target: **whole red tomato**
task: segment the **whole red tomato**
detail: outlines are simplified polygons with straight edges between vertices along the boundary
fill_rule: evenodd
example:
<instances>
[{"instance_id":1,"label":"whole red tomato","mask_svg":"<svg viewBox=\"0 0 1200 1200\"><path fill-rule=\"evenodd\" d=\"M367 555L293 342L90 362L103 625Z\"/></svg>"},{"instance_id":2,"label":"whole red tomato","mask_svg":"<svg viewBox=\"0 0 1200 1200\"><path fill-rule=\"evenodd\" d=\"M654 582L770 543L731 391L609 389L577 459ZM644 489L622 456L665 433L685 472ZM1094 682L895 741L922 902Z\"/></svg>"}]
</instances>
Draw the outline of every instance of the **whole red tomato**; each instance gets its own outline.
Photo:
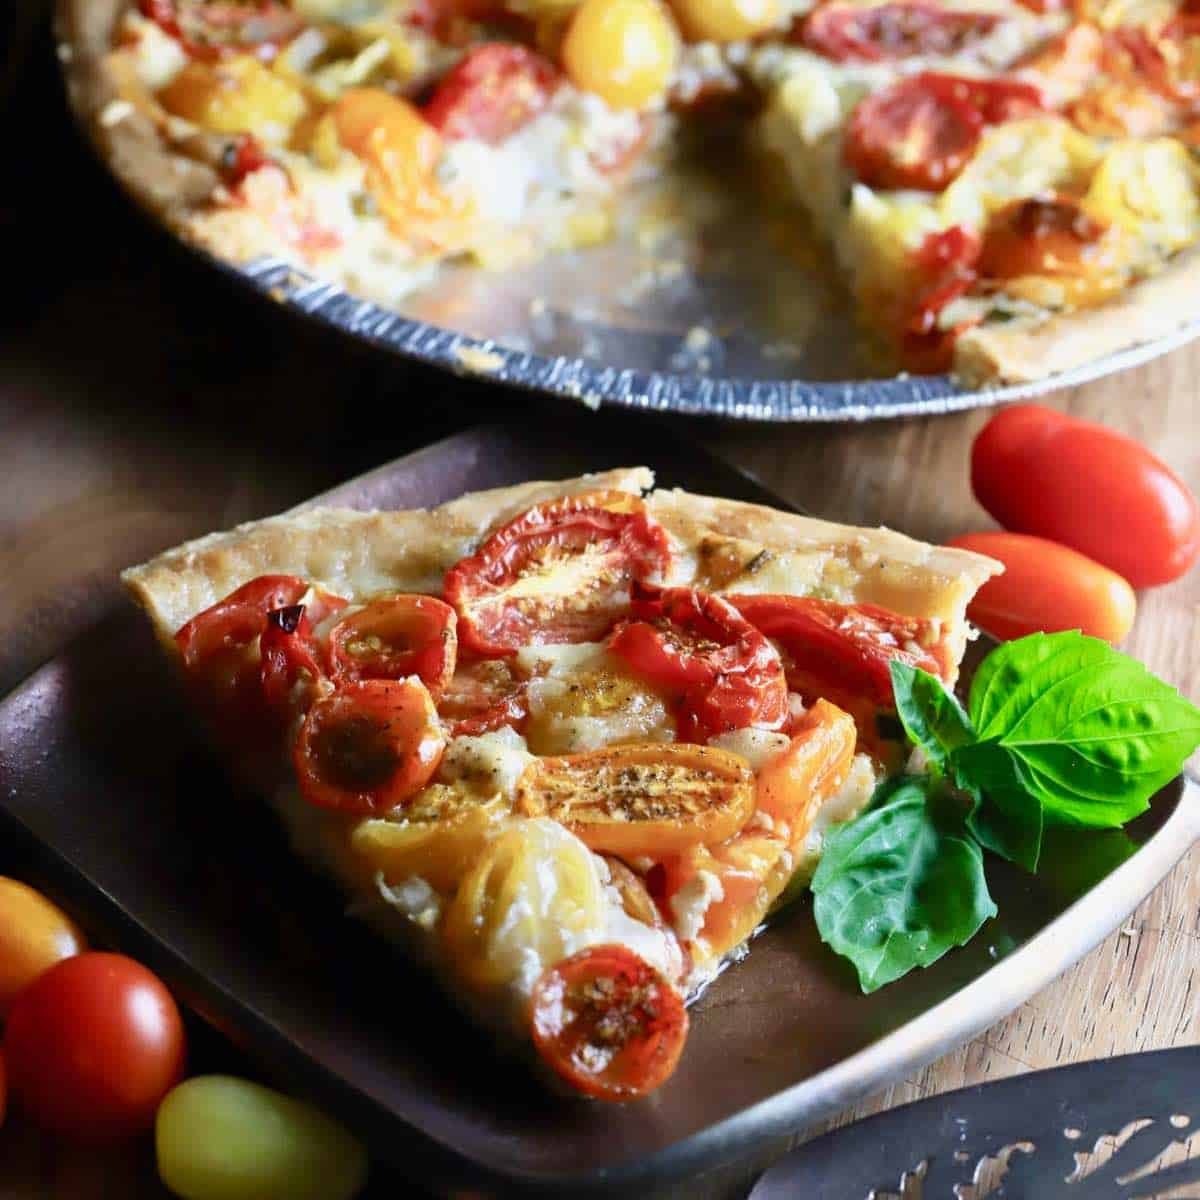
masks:
<instances>
[{"instance_id":1,"label":"whole red tomato","mask_svg":"<svg viewBox=\"0 0 1200 1200\"><path fill-rule=\"evenodd\" d=\"M39 1125L54 1132L91 1143L112 1142L143 1133L152 1126L159 1102L183 1076L185 1056L184 1034L178 1007L160 980L139 963L118 954L89 952L64 960L37 978L16 997L10 1012L4 1043L9 1088L14 1102Z\"/></svg>"},{"instance_id":2,"label":"whole red tomato","mask_svg":"<svg viewBox=\"0 0 1200 1200\"><path fill-rule=\"evenodd\" d=\"M976 438L972 454L972 487L979 502L1004 528L1057 541L1114 570L1138 588L1167 583L1187 571L1200 553L1200 509L1194 495L1173 471L1132 438L1097 423L1081 420L1039 405L1025 404L1011 407L995 415Z\"/></svg>"}]
</instances>

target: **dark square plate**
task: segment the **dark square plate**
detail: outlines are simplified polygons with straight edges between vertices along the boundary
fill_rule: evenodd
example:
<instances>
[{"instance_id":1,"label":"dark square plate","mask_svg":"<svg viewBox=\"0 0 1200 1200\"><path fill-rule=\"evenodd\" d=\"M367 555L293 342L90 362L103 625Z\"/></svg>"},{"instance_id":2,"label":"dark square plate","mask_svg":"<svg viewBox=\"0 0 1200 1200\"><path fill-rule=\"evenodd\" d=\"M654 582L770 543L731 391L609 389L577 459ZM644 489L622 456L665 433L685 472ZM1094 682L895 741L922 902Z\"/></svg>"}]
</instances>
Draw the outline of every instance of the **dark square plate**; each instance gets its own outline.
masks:
<instances>
[{"instance_id":1,"label":"dark square plate","mask_svg":"<svg viewBox=\"0 0 1200 1200\"><path fill-rule=\"evenodd\" d=\"M1022 1002L1111 931L1162 878L1200 832L1200 814L1191 785L1178 779L1128 832L1074 837L1040 881L991 863L988 872L1002 914L968 947L868 998L858 994L850 969L821 946L806 904L759 936L748 959L718 978L695 1007L691 1039L677 1075L655 1098L625 1107L604 1106L545 1093L519 1066L499 1060L423 977L343 914L337 895L292 858L264 806L233 791L201 749L142 618L126 607L115 613L0 703L0 827L29 844L45 883L167 978L189 1004L248 1048L290 1085L306 1090L367 1134L378 1153L440 1188L530 1189L563 1197L609 1191L629 1196L735 1157L831 1112L973 1036ZM322 496L320 500L367 508L431 505L465 491L627 462L648 461L667 485L782 505L752 479L674 438L631 446L590 425L585 438L479 428L422 450Z\"/></svg>"}]
</instances>

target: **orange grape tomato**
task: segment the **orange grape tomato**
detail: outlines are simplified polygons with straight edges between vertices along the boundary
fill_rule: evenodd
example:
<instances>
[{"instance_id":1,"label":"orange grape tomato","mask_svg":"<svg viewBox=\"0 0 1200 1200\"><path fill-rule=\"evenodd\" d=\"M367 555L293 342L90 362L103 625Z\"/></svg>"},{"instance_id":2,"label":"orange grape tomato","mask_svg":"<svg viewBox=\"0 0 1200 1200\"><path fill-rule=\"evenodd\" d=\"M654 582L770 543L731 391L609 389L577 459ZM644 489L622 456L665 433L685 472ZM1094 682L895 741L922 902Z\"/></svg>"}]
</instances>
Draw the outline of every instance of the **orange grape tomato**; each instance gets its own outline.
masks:
<instances>
[{"instance_id":1,"label":"orange grape tomato","mask_svg":"<svg viewBox=\"0 0 1200 1200\"><path fill-rule=\"evenodd\" d=\"M4 1051L12 1102L42 1128L90 1143L108 1143L140 1135L152 1126L159 1103L184 1075L185 1037L179 1010L161 980L137 962L118 954L87 952L60 962L31 983L14 999L5 1032Z\"/></svg>"},{"instance_id":2,"label":"orange grape tomato","mask_svg":"<svg viewBox=\"0 0 1200 1200\"><path fill-rule=\"evenodd\" d=\"M531 1004L531 1021L534 1043L541 1057L552 1070L578 1091L605 1101L624 1101L646 1096L667 1080L675 1069L687 1037L689 1018L681 996L658 971L622 945L606 945L589 948L548 969L535 984Z\"/></svg>"},{"instance_id":3,"label":"orange grape tomato","mask_svg":"<svg viewBox=\"0 0 1200 1200\"><path fill-rule=\"evenodd\" d=\"M947 545L984 554L1003 562L1006 572L982 585L968 609L968 618L996 637L1006 640L1041 631L1079 630L1114 644L1121 641L1131 629L1136 613L1136 596L1126 580L1104 566L1066 546L1037 537L1009 532L983 532L952 538Z\"/></svg>"},{"instance_id":4,"label":"orange grape tomato","mask_svg":"<svg viewBox=\"0 0 1200 1200\"><path fill-rule=\"evenodd\" d=\"M786 821L790 826L793 845L811 822L820 801L835 792L846 780L856 747L857 731L852 717L825 699L821 699L805 712L794 727L788 747L765 764L757 776L757 808L775 819Z\"/></svg>"},{"instance_id":5,"label":"orange grape tomato","mask_svg":"<svg viewBox=\"0 0 1200 1200\"><path fill-rule=\"evenodd\" d=\"M981 505L1006 529L1059 541L1114 570L1138 588L1167 583L1188 571L1200 553L1200 506L1188 486L1165 464L1135 440L1116 430L1032 403L1009 407L993 417L974 441L971 465L972 488Z\"/></svg>"},{"instance_id":6,"label":"orange grape tomato","mask_svg":"<svg viewBox=\"0 0 1200 1200\"><path fill-rule=\"evenodd\" d=\"M75 923L60 909L40 893L18 881L0 876L0 1021L5 1017L15 995L51 966L86 949L86 941Z\"/></svg>"}]
</instances>

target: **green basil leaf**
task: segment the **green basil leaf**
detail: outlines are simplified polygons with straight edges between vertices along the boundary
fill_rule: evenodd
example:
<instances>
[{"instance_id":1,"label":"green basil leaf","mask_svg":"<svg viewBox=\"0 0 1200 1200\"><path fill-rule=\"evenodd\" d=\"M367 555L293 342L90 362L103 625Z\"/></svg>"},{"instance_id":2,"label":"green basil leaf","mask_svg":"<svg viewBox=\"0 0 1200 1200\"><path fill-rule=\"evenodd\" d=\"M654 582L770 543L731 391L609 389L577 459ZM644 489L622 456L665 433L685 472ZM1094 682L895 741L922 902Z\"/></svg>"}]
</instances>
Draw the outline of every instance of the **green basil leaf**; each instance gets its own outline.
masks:
<instances>
[{"instance_id":1,"label":"green basil leaf","mask_svg":"<svg viewBox=\"0 0 1200 1200\"><path fill-rule=\"evenodd\" d=\"M1020 763L1027 788L1042 801L1045 819L1101 828L1120 826L1146 809L1150 797L1179 771L1185 758L1200 744L1200 711L1141 665L1097 639L1074 633L1036 634L996 649L982 664L971 689L969 710L980 743L995 742L1009 750Z\"/></svg>"},{"instance_id":2,"label":"green basil leaf","mask_svg":"<svg viewBox=\"0 0 1200 1200\"><path fill-rule=\"evenodd\" d=\"M940 771L945 771L949 753L975 739L975 731L967 714L961 705L936 676L902 662L893 660L889 665L898 715L911 741L922 749L931 763Z\"/></svg>"},{"instance_id":3,"label":"green basil leaf","mask_svg":"<svg viewBox=\"0 0 1200 1200\"><path fill-rule=\"evenodd\" d=\"M951 768L957 785L975 798L975 806L967 820L967 827L984 848L1032 872L1037 871L1041 852L1044 824L1042 802L1030 786L1026 773L1013 753L998 743L992 742L964 746L951 757Z\"/></svg>"},{"instance_id":4,"label":"green basil leaf","mask_svg":"<svg viewBox=\"0 0 1200 1200\"><path fill-rule=\"evenodd\" d=\"M987 890L981 850L963 828L961 817L938 803L937 784L927 777L916 777L891 793L888 801L831 832L812 883L815 919L823 941L855 965L863 992L869 993L919 967L929 966L953 947L966 943L997 910Z\"/></svg>"}]
</instances>

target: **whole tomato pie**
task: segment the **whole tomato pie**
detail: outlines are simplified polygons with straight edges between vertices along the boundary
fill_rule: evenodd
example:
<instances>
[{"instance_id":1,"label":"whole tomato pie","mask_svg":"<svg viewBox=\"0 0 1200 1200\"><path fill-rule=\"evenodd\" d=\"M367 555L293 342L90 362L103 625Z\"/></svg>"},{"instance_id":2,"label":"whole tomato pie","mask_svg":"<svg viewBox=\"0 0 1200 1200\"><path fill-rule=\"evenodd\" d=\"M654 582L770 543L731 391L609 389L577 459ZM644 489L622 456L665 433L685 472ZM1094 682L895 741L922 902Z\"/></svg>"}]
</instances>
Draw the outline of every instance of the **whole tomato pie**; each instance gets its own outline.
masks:
<instances>
[{"instance_id":1,"label":"whole tomato pie","mask_svg":"<svg viewBox=\"0 0 1200 1200\"><path fill-rule=\"evenodd\" d=\"M114 168L139 197L190 239L235 263L271 256L386 305L429 283L446 264L472 262L495 270L609 237L647 182L670 182L683 140L701 146L718 123L746 147L745 171L787 191L857 302L862 331L894 369L955 372L973 382L1019 381L1045 376L1171 332L1197 315L1200 214L1200 5L1183 0L64 0L59 42L74 98ZM767 155L784 169L763 171Z\"/></svg>"},{"instance_id":2,"label":"whole tomato pie","mask_svg":"<svg viewBox=\"0 0 1200 1200\"><path fill-rule=\"evenodd\" d=\"M832 826L861 812L882 780L905 766L891 676L897 662L953 683L968 634L965 606L999 564L976 554L926 545L890 531L852 528L728 500L652 488L651 471L635 468L467 495L431 511L369 512L321 508L256 522L179 547L125 574L224 757L241 780L272 802L299 853L343 885L353 912L427 963L459 1004L575 1091L610 1101L638 1099L670 1077L688 1036L687 1002L743 949L786 887L807 884Z\"/></svg>"}]
</instances>

